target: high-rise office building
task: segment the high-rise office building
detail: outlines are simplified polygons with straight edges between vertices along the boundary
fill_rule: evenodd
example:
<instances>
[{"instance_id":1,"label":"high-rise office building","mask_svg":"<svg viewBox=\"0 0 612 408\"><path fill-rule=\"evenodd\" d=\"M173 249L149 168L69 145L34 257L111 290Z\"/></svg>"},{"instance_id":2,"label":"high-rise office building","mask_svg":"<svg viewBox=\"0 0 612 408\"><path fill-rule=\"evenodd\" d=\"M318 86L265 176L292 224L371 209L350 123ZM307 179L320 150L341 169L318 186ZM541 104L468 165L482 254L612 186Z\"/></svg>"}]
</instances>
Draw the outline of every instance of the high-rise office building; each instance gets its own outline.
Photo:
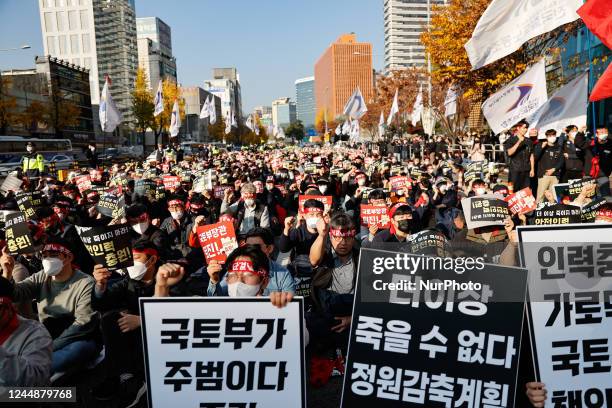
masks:
<instances>
[{"instance_id":1,"label":"high-rise office building","mask_svg":"<svg viewBox=\"0 0 612 408\"><path fill-rule=\"evenodd\" d=\"M139 66L145 70L150 88L155 90L160 79L168 78L177 82L176 61L172 54L171 30L170 26L157 17L136 18L138 53L138 60Z\"/></svg>"},{"instance_id":2,"label":"high-rise office building","mask_svg":"<svg viewBox=\"0 0 612 408\"><path fill-rule=\"evenodd\" d=\"M413 67L423 67L426 63L425 47L420 40L421 33L426 30L428 15L428 1L430 6L447 4L447 0L384 0L385 64L385 72Z\"/></svg>"},{"instance_id":3,"label":"high-rise office building","mask_svg":"<svg viewBox=\"0 0 612 408\"><path fill-rule=\"evenodd\" d=\"M112 80L111 92L116 105L123 114L124 122L131 122L133 118L131 107L131 93L134 84L138 62L137 53L135 7L134 0L67 0L63 1L51 0L39 0L39 7L44 50L45 55L49 55L89 69L89 79L92 105L98 106L105 75L109 75ZM95 128L98 133L99 127L97 109L94 109Z\"/></svg>"},{"instance_id":4,"label":"high-rise office building","mask_svg":"<svg viewBox=\"0 0 612 408\"><path fill-rule=\"evenodd\" d=\"M210 93L199 87L196 86L192 87L181 87L181 94L185 101L185 119L182 124L183 132L185 136L185 140L189 140L199 142L209 141L210 137L207 126L211 123L209 118L201 119L199 116L206 100L212 97L213 106L215 107L216 116L220 118L221 112L221 103L220 98Z\"/></svg>"},{"instance_id":5,"label":"high-rise office building","mask_svg":"<svg viewBox=\"0 0 612 408\"><path fill-rule=\"evenodd\" d=\"M272 102L272 122L274 126L284 127L288 126L296 121L296 104L290 100L290 98L286 97L284 98L280 98Z\"/></svg>"},{"instance_id":6,"label":"high-rise office building","mask_svg":"<svg viewBox=\"0 0 612 408\"><path fill-rule=\"evenodd\" d=\"M213 78L204 82L204 89L217 96L221 99L223 117L226 118L231 110L239 122L242 118L241 91L240 78L236 68L213 68Z\"/></svg>"},{"instance_id":7,"label":"high-rise office building","mask_svg":"<svg viewBox=\"0 0 612 408\"><path fill-rule=\"evenodd\" d=\"M314 88L315 80L314 75L310 77L302 78L295 81L296 93L296 98L297 120L301 121L305 128L310 128L314 127L316 111L315 110L315 99Z\"/></svg>"},{"instance_id":8,"label":"high-rise office building","mask_svg":"<svg viewBox=\"0 0 612 408\"><path fill-rule=\"evenodd\" d=\"M315 93L316 111L324 109L334 117L342 114L344 106L357 87L359 87L366 102L370 100L373 96L372 53L372 44L358 42L354 33L342 35L326 49L315 65Z\"/></svg>"}]
</instances>

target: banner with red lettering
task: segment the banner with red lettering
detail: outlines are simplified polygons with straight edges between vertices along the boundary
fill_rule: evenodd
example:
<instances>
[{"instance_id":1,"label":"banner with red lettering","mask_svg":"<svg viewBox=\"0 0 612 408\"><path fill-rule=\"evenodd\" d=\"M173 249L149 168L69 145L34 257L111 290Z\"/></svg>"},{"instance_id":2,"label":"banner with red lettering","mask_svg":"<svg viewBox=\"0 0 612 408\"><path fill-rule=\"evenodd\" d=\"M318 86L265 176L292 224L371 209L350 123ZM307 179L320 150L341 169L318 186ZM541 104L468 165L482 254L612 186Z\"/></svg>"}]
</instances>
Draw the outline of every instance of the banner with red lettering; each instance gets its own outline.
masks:
<instances>
[{"instance_id":1,"label":"banner with red lettering","mask_svg":"<svg viewBox=\"0 0 612 408\"><path fill-rule=\"evenodd\" d=\"M392 190L407 189L409 188L410 178L406 176L394 176L389 179L389 180Z\"/></svg>"},{"instance_id":2,"label":"banner with red lettering","mask_svg":"<svg viewBox=\"0 0 612 408\"><path fill-rule=\"evenodd\" d=\"M379 229L386 229L390 228L390 218L387 211L388 210L386 206L363 204L360 205L361 215L361 225L368 227L375 224L377 225Z\"/></svg>"},{"instance_id":3,"label":"banner with red lettering","mask_svg":"<svg viewBox=\"0 0 612 408\"><path fill-rule=\"evenodd\" d=\"M530 188L527 187L505 198L505 200L508 204L508 208L511 213L515 215L518 214L524 214L532 211L536 209L536 201L534 197Z\"/></svg>"},{"instance_id":4,"label":"banner with red lettering","mask_svg":"<svg viewBox=\"0 0 612 408\"><path fill-rule=\"evenodd\" d=\"M83 176L79 176L75 177L75 182L79 191L81 194L85 191L91 189L91 184L92 186L90 175L81 175Z\"/></svg>"},{"instance_id":5,"label":"banner with red lettering","mask_svg":"<svg viewBox=\"0 0 612 408\"><path fill-rule=\"evenodd\" d=\"M333 201L332 196L326 196L306 195L300 195L298 198L299 210L300 214L304 212L304 204L306 200L312 199L317 200L323 203L325 212L329 212L331 208Z\"/></svg>"},{"instance_id":6,"label":"banner with red lettering","mask_svg":"<svg viewBox=\"0 0 612 408\"><path fill-rule=\"evenodd\" d=\"M164 189L169 190L177 189L180 185L180 176L164 175L162 178L164 186Z\"/></svg>"},{"instance_id":7,"label":"banner with red lettering","mask_svg":"<svg viewBox=\"0 0 612 408\"><path fill-rule=\"evenodd\" d=\"M232 223L226 221L214 224L202 226L197 228L197 234L207 262L208 263L212 260L216 260L224 263L228 254L238 247L235 231Z\"/></svg>"}]
</instances>

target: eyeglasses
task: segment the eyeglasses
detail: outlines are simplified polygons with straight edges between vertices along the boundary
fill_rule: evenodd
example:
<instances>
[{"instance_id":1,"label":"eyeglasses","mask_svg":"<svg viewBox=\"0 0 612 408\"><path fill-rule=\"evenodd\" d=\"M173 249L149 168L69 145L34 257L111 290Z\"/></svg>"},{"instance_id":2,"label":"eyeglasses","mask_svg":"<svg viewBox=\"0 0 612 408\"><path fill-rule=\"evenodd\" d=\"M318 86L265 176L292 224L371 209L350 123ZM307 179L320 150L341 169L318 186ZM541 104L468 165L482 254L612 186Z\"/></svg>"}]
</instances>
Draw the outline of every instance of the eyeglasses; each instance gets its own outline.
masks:
<instances>
[{"instance_id":1,"label":"eyeglasses","mask_svg":"<svg viewBox=\"0 0 612 408\"><path fill-rule=\"evenodd\" d=\"M229 272L226 276L227 283L233 283L242 282L251 285L255 285L260 283L260 275L253 273L247 272L237 273L233 272Z\"/></svg>"}]
</instances>

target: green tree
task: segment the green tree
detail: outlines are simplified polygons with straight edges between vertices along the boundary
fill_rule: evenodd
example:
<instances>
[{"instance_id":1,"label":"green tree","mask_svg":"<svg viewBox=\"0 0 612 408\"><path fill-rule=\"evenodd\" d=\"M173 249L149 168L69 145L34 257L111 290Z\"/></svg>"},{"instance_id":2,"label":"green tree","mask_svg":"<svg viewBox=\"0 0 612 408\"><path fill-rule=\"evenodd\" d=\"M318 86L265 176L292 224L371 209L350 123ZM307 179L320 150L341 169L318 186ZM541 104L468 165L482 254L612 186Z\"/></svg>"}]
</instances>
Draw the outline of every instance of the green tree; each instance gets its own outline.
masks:
<instances>
[{"instance_id":1,"label":"green tree","mask_svg":"<svg viewBox=\"0 0 612 408\"><path fill-rule=\"evenodd\" d=\"M136 122L136 130L140 132L142 136L143 152L145 148L145 133L148 128L152 128L155 122L153 114L154 110L154 99L152 94L147 85L147 78L146 73L143 68L138 68L135 83L135 87L132 93L132 109Z\"/></svg>"},{"instance_id":2,"label":"green tree","mask_svg":"<svg viewBox=\"0 0 612 408\"><path fill-rule=\"evenodd\" d=\"M299 120L298 120L287 127L285 131L285 135L298 141L301 141L304 137L305 135L305 131L303 123Z\"/></svg>"}]
</instances>

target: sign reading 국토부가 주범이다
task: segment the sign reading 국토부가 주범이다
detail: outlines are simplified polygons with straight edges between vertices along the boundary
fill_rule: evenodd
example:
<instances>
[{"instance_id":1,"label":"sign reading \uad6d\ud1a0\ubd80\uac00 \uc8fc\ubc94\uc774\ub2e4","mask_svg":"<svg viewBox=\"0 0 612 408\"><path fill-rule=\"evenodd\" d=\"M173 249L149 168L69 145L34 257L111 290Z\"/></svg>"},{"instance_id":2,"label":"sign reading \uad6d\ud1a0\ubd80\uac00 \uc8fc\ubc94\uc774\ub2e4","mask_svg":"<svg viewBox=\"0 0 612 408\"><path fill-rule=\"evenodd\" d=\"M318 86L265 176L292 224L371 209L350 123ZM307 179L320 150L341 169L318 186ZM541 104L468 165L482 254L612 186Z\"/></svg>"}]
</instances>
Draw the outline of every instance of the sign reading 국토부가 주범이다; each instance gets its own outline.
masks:
<instances>
[{"instance_id":1,"label":"sign reading \uad6d\ud1a0\ubd80\uac00 \uc8fc\ubc94\uc774\ub2e4","mask_svg":"<svg viewBox=\"0 0 612 408\"><path fill-rule=\"evenodd\" d=\"M140 298L144 352L146 368L149 408L186 407L262 407L306 408L304 351L303 300L297 297L285 307L279 309L273 306L267 298L232 298L228 297L174 298Z\"/></svg>"},{"instance_id":2,"label":"sign reading \uad6d\ud1a0\ubd80\uac00 \uc8fc\ubc94\uc774\ub2e4","mask_svg":"<svg viewBox=\"0 0 612 408\"><path fill-rule=\"evenodd\" d=\"M610 336L612 326L612 224L575 224L554 226L520 226L518 230L521 263L529 270L529 287L528 320L536 374L536 380L546 384L547 392L546 406L610 407L612 392L610 381L612 370L612 342Z\"/></svg>"}]
</instances>

